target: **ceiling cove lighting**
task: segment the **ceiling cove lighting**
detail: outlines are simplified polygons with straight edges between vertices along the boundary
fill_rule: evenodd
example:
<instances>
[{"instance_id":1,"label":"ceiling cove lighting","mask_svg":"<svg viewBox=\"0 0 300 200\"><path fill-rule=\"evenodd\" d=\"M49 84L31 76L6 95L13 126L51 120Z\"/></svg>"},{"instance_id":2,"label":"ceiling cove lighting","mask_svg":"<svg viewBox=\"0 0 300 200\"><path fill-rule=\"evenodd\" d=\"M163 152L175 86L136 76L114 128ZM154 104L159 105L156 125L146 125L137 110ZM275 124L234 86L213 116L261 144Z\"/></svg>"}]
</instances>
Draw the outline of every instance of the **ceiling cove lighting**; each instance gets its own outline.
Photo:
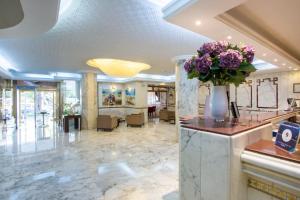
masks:
<instances>
[{"instance_id":1,"label":"ceiling cove lighting","mask_svg":"<svg viewBox=\"0 0 300 200\"><path fill-rule=\"evenodd\" d=\"M60 3L59 11L59 15L61 15L65 13L70 7L72 3L73 0L61 0Z\"/></svg>"},{"instance_id":2,"label":"ceiling cove lighting","mask_svg":"<svg viewBox=\"0 0 300 200\"><path fill-rule=\"evenodd\" d=\"M146 81L163 82L175 82L176 76L174 75L165 76L161 75L145 74L137 74L136 76L128 78L120 78L112 77L104 75L99 75L101 74L97 75L97 81L107 82L111 82L124 83L132 81Z\"/></svg>"},{"instance_id":3,"label":"ceiling cove lighting","mask_svg":"<svg viewBox=\"0 0 300 200\"><path fill-rule=\"evenodd\" d=\"M7 71L12 70L18 71L15 69L17 68L14 68L12 63L7 60L4 56L0 54L0 67L5 70Z\"/></svg>"},{"instance_id":4,"label":"ceiling cove lighting","mask_svg":"<svg viewBox=\"0 0 300 200\"><path fill-rule=\"evenodd\" d=\"M107 75L113 77L133 77L137 75L141 71L150 69L151 67L150 65L143 63L114 59L104 59L99 58L95 59L91 59L86 62L86 64L92 67L98 68L99 69Z\"/></svg>"},{"instance_id":5,"label":"ceiling cove lighting","mask_svg":"<svg viewBox=\"0 0 300 200\"><path fill-rule=\"evenodd\" d=\"M162 7L165 6L173 0L147 0L157 5Z\"/></svg>"},{"instance_id":6,"label":"ceiling cove lighting","mask_svg":"<svg viewBox=\"0 0 300 200\"><path fill-rule=\"evenodd\" d=\"M257 59L255 59L252 64L254 65L257 70L265 70L274 69L278 67L274 65L263 60Z\"/></svg>"}]
</instances>

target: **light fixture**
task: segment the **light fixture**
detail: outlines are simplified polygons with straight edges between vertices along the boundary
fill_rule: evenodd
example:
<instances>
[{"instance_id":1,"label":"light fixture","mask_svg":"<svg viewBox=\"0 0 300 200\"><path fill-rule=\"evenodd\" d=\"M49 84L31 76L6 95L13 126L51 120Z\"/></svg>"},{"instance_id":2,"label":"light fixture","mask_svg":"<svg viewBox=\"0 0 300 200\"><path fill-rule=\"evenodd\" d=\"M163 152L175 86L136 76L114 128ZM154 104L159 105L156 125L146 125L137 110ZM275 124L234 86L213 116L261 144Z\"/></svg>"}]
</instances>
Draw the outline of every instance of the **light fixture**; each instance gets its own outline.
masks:
<instances>
[{"instance_id":1,"label":"light fixture","mask_svg":"<svg viewBox=\"0 0 300 200\"><path fill-rule=\"evenodd\" d=\"M229 40L233 39L232 38L232 36L228 35L227 38Z\"/></svg>"},{"instance_id":2,"label":"light fixture","mask_svg":"<svg viewBox=\"0 0 300 200\"><path fill-rule=\"evenodd\" d=\"M282 63L283 66L286 66L286 63Z\"/></svg>"},{"instance_id":3,"label":"light fixture","mask_svg":"<svg viewBox=\"0 0 300 200\"><path fill-rule=\"evenodd\" d=\"M116 90L117 89L115 85L112 85L110 89L112 92L115 92Z\"/></svg>"},{"instance_id":4,"label":"light fixture","mask_svg":"<svg viewBox=\"0 0 300 200\"><path fill-rule=\"evenodd\" d=\"M257 70L268 70L275 69L278 67L274 65L263 60L257 59L255 59L252 64L254 65Z\"/></svg>"},{"instance_id":5,"label":"light fixture","mask_svg":"<svg viewBox=\"0 0 300 200\"><path fill-rule=\"evenodd\" d=\"M144 70L150 69L151 67L150 65L143 63L114 59L104 59L98 58L96 59L92 59L88 60L86 64L88 65L99 69L107 75L109 76L116 77L132 77L136 75L140 72Z\"/></svg>"},{"instance_id":6,"label":"light fixture","mask_svg":"<svg viewBox=\"0 0 300 200\"><path fill-rule=\"evenodd\" d=\"M300 70L298 68L294 68L294 71Z\"/></svg>"},{"instance_id":7,"label":"light fixture","mask_svg":"<svg viewBox=\"0 0 300 200\"><path fill-rule=\"evenodd\" d=\"M268 55L265 53L262 54L264 57Z\"/></svg>"},{"instance_id":8,"label":"light fixture","mask_svg":"<svg viewBox=\"0 0 300 200\"><path fill-rule=\"evenodd\" d=\"M275 58L274 61L275 62L277 62L279 60Z\"/></svg>"},{"instance_id":9,"label":"light fixture","mask_svg":"<svg viewBox=\"0 0 300 200\"><path fill-rule=\"evenodd\" d=\"M196 26L199 26L203 23L199 20L197 20L195 23Z\"/></svg>"},{"instance_id":10,"label":"light fixture","mask_svg":"<svg viewBox=\"0 0 300 200\"><path fill-rule=\"evenodd\" d=\"M292 69L292 67L290 66L287 68Z\"/></svg>"}]
</instances>

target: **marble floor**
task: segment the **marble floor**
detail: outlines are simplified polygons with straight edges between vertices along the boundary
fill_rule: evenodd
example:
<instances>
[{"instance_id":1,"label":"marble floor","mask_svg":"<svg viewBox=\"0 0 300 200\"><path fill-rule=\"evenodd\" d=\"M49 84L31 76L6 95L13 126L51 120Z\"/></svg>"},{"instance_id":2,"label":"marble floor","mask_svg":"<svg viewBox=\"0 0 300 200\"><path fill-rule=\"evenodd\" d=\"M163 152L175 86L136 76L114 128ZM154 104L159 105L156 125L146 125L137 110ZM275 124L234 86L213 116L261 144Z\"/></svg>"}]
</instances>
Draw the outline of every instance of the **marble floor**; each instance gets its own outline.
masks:
<instances>
[{"instance_id":1,"label":"marble floor","mask_svg":"<svg viewBox=\"0 0 300 200\"><path fill-rule=\"evenodd\" d=\"M16 131L9 128L5 131L1 127L0 142L0 200L32 200L36 199L40 200L49 199L54 200L58 199L87 200L91 199L108 200L178 200L178 145L176 141L175 126L164 122L153 121L143 128L126 127L124 123L113 132L87 131L64 133L56 126L50 122L46 128L34 128L34 123L28 123Z\"/></svg>"}]
</instances>

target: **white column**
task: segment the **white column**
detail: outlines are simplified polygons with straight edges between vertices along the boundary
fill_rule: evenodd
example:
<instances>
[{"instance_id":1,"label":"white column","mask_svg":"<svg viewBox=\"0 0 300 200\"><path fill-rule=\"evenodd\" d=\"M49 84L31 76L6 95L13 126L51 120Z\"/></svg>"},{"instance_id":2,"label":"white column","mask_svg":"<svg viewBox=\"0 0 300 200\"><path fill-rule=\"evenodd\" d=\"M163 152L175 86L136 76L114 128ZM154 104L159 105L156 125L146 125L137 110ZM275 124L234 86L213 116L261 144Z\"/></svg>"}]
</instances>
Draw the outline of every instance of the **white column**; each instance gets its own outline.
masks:
<instances>
[{"instance_id":1,"label":"white column","mask_svg":"<svg viewBox=\"0 0 300 200\"><path fill-rule=\"evenodd\" d=\"M82 97L82 119L81 123L82 129L95 129L96 127L96 119L98 114L97 97L97 81L96 77L97 77L95 73L84 73L82 77L81 85Z\"/></svg>"},{"instance_id":2,"label":"white column","mask_svg":"<svg viewBox=\"0 0 300 200\"><path fill-rule=\"evenodd\" d=\"M198 103L199 93L198 87L199 89L199 80L197 79L189 79L188 80L186 71L184 69L184 64L187 59L191 58L191 56L189 55L185 55L183 56L179 56L174 58L173 60L176 64L175 68L176 80L175 86L176 92L176 106L175 110L176 114L177 134L178 136L179 118L183 116L191 116L189 115L195 116L199 114L198 108L199 109Z\"/></svg>"}]
</instances>

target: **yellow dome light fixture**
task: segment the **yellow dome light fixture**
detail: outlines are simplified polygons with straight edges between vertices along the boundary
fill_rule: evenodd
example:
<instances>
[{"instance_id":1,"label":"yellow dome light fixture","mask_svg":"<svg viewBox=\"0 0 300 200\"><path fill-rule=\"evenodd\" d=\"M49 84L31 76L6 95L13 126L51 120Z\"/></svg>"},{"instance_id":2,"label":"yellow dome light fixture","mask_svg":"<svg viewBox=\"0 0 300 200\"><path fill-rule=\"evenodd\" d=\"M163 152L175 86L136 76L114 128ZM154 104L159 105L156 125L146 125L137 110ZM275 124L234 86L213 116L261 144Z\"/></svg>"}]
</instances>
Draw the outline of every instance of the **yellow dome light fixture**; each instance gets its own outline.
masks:
<instances>
[{"instance_id":1,"label":"yellow dome light fixture","mask_svg":"<svg viewBox=\"0 0 300 200\"><path fill-rule=\"evenodd\" d=\"M150 69L152 67L149 65L144 63L128 61L124 60L114 59L106 59L98 58L96 59L91 59L86 62L86 64L93 67L98 68L104 73L109 76L116 77L132 77L136 75L140 72L144 70Z\"/></svg>"}]
</instances>

